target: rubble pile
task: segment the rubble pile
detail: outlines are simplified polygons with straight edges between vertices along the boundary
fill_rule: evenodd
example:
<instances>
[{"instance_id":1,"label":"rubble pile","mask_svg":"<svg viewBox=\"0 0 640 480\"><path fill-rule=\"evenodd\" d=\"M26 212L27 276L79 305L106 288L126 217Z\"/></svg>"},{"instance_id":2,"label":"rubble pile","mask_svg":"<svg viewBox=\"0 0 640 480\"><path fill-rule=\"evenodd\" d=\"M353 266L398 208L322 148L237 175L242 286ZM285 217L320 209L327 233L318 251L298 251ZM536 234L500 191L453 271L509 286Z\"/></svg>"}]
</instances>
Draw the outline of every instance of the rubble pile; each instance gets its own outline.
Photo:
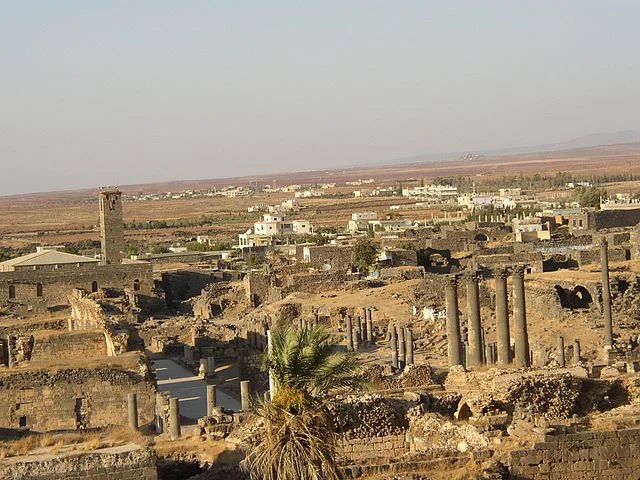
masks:
<instances>
[{"instance_id":1,"label":"rubble pile","mask_svg":"<svg viewBox=\"0 0 640 480\"><path fill-rule=\"evenodd\" d=\"M514 410L524 417L539 415L544 415L550 418L567 418L574 412L580 392L580 381L569 374L555 375L534 374L534 375L520 377L509 384L507 388L506 402L513 406Z\"/></svg>"},{"instance_id":2,"label":"rubble pile","mask_svg":"<svg viewBox=\"0 0 640 480\"><path fill-rule=\"evenodd\" d=\"M229 435L233 428L233 416L231 413L220 407L213 408L212 415L198 419L198 425L201 434L204 434L214 439L222 439Z\"/></svg>"},{"instance_id":3,"label":"rubble pile","mask_svg":"<svg viewBox=\"0 0 640 480\"><path fill-rule=\"evenodd\" d=\"M345 433L347 438L358 438L377 437L402 434L407 426L406 411L399 402L374 394L369 394L360 396L349 396L336 406L332 407L336 431Z\"/></svg>"},{"instance_id":4,"label":"rubble pile","mask_svg":"<svg viewBox=\"0 0 640 480\"><path fill-rule=\"evenodd\" d=\"M415 364L406 366L402 372L396 376L389 375L385 372L389 370L382 365L376 364L367 367L363 373L364 378L377 388L384 390L390 389L411 388L433 385L437 385L438 383L430 366L425 364L419 365Z\"/></svg>"},{"instance_id":5,"label":"rubble pile","mask_svg":"<svg viewBox=\"0 0 640 480\"><path fill-rule=\"evenodd\" d=\"M479 432L477 428L467 423L461 424L455 424L441 415L432 413L422 414L419 408L414 408L408 412L409 424L408 434L412 439L412 444L417 452L434 451L463 452L482 450L489 446L489 440Z\"/></svg>"}]
</instances>

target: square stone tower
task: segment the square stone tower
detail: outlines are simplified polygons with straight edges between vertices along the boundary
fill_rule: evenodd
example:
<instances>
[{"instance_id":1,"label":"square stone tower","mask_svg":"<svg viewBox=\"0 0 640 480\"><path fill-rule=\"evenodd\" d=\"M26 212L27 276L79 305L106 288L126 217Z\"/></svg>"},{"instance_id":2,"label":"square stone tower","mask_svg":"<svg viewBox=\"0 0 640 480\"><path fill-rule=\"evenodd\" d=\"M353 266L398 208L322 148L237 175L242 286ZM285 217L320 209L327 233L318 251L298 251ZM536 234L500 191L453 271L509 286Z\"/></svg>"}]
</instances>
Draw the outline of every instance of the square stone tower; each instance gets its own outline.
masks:
<instances>
[{"instance_id":1,"label":"square stone tower","mask_svg":"<svg viewBox=\"0 0 640 480\"><path fill-rule=\"evenodd\" d=\"M116 188L100 189L99 196L101 238L101 265L121 263L124 253L124 231L122 201L122 193Z\"/></svg>"}]
</instances>

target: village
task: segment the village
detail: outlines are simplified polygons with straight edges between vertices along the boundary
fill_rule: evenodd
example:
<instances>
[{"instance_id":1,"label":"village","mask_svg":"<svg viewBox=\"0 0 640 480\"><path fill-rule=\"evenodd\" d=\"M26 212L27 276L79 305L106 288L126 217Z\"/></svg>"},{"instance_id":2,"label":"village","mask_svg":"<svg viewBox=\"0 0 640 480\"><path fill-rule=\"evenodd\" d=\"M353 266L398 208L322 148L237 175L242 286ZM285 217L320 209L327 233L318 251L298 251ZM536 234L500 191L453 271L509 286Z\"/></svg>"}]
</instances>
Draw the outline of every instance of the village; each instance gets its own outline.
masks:
<instances>
[{"instance_id":1,"label":"village","mask_svg":"<svg viewBox=\"0 0 640 480\"><path fill-rule=\"evenodd\" d=\"M241 206L249 215L244 228L224 238L201 230L160 237L164 250L157 250L153 230L131 251L132 233L124 216L135 203L116 187L103 187L97 194L99 219L99 251L70 253L70 244L46 244L46 233L34 251L0 262L0 399L0 472L3 478L110 478L179 479L250 478L254 451L263 425L259 412L285 387L263 360L287 335L318 335L357 365L332 404L335 469L344 478L438 478L445 472L454 478L537 479L636 478L640 457L633 445L640 441L640 359L638 355L640 327L640 207L632 190L609 194L591 183L557 186L552 196L535 188L505 187L479 193L475 182L461 192L455 185L424 180L365 183L373 191L390 188L396 195L369 195L364 209L352 210L349 202L327 215L320 211L358 196L362 182L339 186L342 197L329 196L320 207L315 196L280 191L275 204L271 192L252 192ZM15 246L17 235L5 235Z\"/></svg>"}]
</instances>

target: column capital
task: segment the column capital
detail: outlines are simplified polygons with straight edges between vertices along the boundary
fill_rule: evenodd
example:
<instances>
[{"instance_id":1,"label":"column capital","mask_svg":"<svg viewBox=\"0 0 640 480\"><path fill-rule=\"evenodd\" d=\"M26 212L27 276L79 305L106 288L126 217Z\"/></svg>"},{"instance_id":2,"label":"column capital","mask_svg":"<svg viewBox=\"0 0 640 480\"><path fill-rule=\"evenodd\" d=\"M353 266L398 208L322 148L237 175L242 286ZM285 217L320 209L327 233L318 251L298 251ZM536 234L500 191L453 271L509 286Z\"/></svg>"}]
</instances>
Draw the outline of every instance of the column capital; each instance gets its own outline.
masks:
<instances>
[{"instance_id":1,"label":"column capital","mask_svg":"<svg viewBox=\"0 0 640 480\"><path fill-rule=\"evenodd\" d=\"M516 265L512 270L512 276L517 276L523 278L524 278L526 269L526 266L522 265Z\"/></svg>"},{"instance_id":2,"label":"column capital","mask_svg":"<svg viewBox=\"0 0 640 480\"><path fill-rule=\"evenodd\" d=\"M471 282L478 283L481 279L481 273L477 270L471 270L466 272L465 271L464 277L467 282Z\"/></svg>"},{"instance_id":3,"label":"column capital","mask_svg":"<svg viewBox=\"0 0 640 480\"><path fill-rule=\"evenodd\" d=\"M443 280L442 280L445 287L445 288L450 287L457 287L458 283L458 275L454 274L450 274L445 276L444 276Z\"/></svg>"},{"instance_id":4,"label":"column capital","mask_svg":"<svg viewBox=\"0 0 640 480\"><path fill-rule=\"evenodd\" d=\"M511 273L509 269L506 267L498 267L494 269L492 273L493 273L494 277L499 278L505 279L509 277Z\"/></svg>"}]
</instances>

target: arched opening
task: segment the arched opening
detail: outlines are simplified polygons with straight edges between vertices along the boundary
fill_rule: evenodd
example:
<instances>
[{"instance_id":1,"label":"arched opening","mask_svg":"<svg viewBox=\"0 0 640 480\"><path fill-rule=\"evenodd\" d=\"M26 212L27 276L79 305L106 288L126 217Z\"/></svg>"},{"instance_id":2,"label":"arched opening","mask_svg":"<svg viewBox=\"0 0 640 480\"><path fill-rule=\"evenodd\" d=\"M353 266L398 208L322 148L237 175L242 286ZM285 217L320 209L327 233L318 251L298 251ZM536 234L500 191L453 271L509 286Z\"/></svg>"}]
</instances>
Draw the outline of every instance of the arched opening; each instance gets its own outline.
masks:
<instances>
[{"instance_id":1,"label":"arched opening","mask_svg":"<svg viewBox=\"0 0 640 480\"><path fill-rule=\"evenodd\" d=\"M140 281L139 279L135 279L133 283L133 287L134 291L139 291L140 289Z\"/></svg>"},{"instance_id":2,"label":"arched opening","mask_svg":"<svg viewBox=\"0 0 640 480\"><path fill-rule=\"evenodd\" d=\"M43 286L41 283L37 283L36 286L36 296L40 298L43 297Z\"/></svg>"},{"instance_id":3,"label":"arched opening","mask_svg":"<svg viewBox=\"0 0 640 480\"><path fill-rule=\"evenodd\" d=\"M593 302L593 298L589 292L585 287L581 285L577 285L574 289L574 294L576 298L576 308L590 308Z\"/></svg>"},{"instance_id":4,"label":"arched opening","mask_svg":"<svg viewBox=\"0 0 640 480\"><path fill-rule=\"evenodd\" d=\"M474 236L474 240L477 241L484 242L488 241L488 236L485 234L481 232L479 232Z\"/></svg>"},{"instance_id":5,"label":"arched opening","mask_svg":"<svg viewBox=\"0 0 640 480\"><path fill-rule=\"evenodd\" d=\"M555 285L555 289L559 299L561 307L565 308L569 308L569 306L567 300L566 292L565 292L564 288L559 285Z\"/></svg>"},{"instance_id":6,"label":"arched opening","mask_svg":"<svg viewBox=\"0 0 640 480\"><path fill-rule=\"evenodd\" d=\"M98 292L98 285L97 281L93 281L92 284L91 291L95 293L96 292Z\"/></svg>"},{"instance_id":7,"label":"arched opening","mask_svg":"<svg viewBox=\"0 0 640 480\"><path fill-rule=\"evenodd\" d=\"M9 285L9 289L8 293L9 295L9 299L15 299L16 295L16 292L15 285Z\"/></svg>"}]
</instances>

